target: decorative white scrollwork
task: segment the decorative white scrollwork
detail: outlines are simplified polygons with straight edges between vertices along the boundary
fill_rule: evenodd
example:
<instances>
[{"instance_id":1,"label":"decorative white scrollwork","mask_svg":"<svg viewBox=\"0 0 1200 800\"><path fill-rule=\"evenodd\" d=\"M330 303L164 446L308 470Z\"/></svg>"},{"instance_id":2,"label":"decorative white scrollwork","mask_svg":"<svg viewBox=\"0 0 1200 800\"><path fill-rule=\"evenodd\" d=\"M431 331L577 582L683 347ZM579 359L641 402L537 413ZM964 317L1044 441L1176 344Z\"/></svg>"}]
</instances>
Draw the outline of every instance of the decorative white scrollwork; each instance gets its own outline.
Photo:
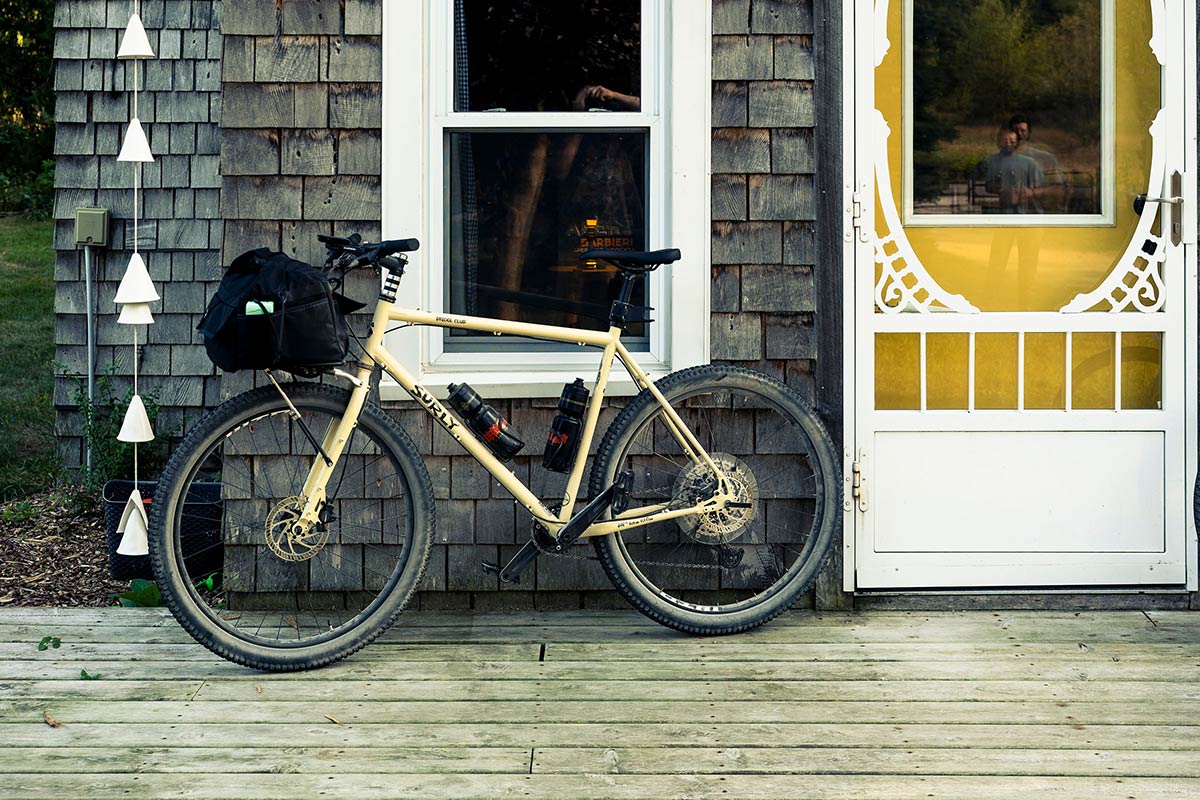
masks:
<instances>
[{"instance_id":1,"label":"decorative white scrollwork","mask_svg":"<svg viewBox=\"0 0 1200 800\"><path fill-rule=\"evenodd\" d=\"M979 313L979 309L960 295L947 292L929 274L913 250L902 225L892 191L889 172L887 146L890 130L882 114L875 110L875 183L879 196L885 230L880 230L880 220L876 219L873 239L874 259L880 271L875 287L875 306L883 313L948 311L962 313Z\"/></svg>"},{"instance_id":2,"label":"decorative white scrollwork","mask_svg":"<svg viewBox=\"0 0 1200 800\"><path fill-rule=\"evenodd\" d=\"M1111 272L1096 289L1078 295L1059 310L1063 313L1077 313L1091 311L1125 312L1130 309L1151 314L1162 310L1166 297L1161 268L1166 258L1167 244L1164 238L1151 232L1159 214L1159 205L1152 203L1146 205L1127 246ZM1164 111L1160 109L1149 129L1152 142L1152 153L1148 187L1148 194L1156 194L1163 187L1165 174L1165 149L1163 141Z\"/></svg>"}]
</instances>

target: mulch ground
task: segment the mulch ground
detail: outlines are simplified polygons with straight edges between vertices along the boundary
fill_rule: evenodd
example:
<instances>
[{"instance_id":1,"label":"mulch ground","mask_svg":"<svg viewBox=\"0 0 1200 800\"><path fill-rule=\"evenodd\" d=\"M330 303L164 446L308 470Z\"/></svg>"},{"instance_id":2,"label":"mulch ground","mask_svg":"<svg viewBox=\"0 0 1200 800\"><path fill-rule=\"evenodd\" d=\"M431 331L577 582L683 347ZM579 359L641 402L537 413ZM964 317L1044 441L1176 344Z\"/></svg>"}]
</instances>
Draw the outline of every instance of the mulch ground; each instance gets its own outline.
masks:
<instances>
[{"instance_id":1,"label":"mulch ground","mask_svg":"<svg viewBox=\"0 0 1200 800\"><path fill-rule=\"evenodd\" d=\"M99 505L80 511L68 496L53 490L0 505L0 608L16 606L59 606L90 607L115 605L112 594L128 590L129 583L111 580L108 575L105 528Z\"/></svg>"}]
</instances>

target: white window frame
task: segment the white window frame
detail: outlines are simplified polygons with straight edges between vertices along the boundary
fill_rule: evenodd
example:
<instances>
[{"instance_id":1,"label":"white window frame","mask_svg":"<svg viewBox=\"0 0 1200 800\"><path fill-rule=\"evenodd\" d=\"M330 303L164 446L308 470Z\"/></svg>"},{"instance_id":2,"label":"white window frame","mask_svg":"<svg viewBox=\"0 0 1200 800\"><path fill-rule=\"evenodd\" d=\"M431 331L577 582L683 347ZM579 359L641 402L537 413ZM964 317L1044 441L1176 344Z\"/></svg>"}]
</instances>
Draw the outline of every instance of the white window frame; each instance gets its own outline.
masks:
<instances>
[{"instance_id":1,"label":"white window frame","mask_svg":"<svg viewBox=\"0 0 1200 800\"><path fill-rule=\"evenodd\" d=\"M453 112L453 4L452 0L388 0L383 9L382 231L384 238L419 237L422 250L413 254L397 298L400 305L442 312L448 268L443 217L445 128L580 128L650 128L649 218L646 248L678 247L683 253L682 261L654 272L648 287L655 310L648 352L636 353L640 365L655 379L674 370L708 362L710 328L711 0L643 0L643 48L659 58L643 58L641 112L617 114ZM463 379L490 398L556 396L564 383L593 374L599 359L596 351L489 353L444 351L442 328L420 328L389 333L386 346L432 391ZM616 369L608 394L634 394L633 381ZM401 388L387 380L380 389L384 400L408 398Z\"/></svg>"}]
</instances>

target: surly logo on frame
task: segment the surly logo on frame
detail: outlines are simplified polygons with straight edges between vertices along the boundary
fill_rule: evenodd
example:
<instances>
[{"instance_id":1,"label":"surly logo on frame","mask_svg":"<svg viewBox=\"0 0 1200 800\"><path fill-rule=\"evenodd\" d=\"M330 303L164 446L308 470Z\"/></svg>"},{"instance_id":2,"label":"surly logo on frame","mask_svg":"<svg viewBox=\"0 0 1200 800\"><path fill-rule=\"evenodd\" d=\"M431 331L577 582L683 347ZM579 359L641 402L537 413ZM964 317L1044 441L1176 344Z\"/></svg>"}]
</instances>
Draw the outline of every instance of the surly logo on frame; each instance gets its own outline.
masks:
<instances>
[{"instance_id":1,"label":"surly logo on frame","mask_svg":"<svg viewBox=\"0 0 1200 800\"><path fill-rule=\"evenodd\" d=\"M423 387L415 384L412 389L408 389L409 394L418 402L428 409L434 418L438 420L455 438L460 438L455 430L460 426L456 419Z\"/></svg>"}]
</instances>

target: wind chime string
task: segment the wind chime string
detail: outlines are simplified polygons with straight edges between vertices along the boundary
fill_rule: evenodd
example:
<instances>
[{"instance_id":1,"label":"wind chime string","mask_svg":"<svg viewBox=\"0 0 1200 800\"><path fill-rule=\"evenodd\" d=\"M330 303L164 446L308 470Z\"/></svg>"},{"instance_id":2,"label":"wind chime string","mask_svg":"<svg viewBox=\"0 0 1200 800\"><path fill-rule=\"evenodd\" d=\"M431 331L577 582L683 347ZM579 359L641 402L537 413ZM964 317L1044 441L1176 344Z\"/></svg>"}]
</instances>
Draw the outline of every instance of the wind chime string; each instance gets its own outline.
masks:
<instances>
[{"instance_id":1,"label":"wind chime string","mask_svg":"<svg viewBox=\"0 0 1200 800\"><path fill-rule=\"evenodd\" d=\"M141 160L136 160L132 163L134 167L133 186L133 238L134 254L138 255L139 239L138 223L139 217L139 191L141 164ZM133 396L140 399L138 384L138 349L137 324L131 326L133 334L132 369L133 375ZM133 117L140 126L138 116L139 74L139 59L134 59L132 63L133 81ZM133 484L136 490L139 478L138 442L133 442ZM139 0L134 0L134 14L138 16L140 9Z\"/></svg>"}]
</instances>

